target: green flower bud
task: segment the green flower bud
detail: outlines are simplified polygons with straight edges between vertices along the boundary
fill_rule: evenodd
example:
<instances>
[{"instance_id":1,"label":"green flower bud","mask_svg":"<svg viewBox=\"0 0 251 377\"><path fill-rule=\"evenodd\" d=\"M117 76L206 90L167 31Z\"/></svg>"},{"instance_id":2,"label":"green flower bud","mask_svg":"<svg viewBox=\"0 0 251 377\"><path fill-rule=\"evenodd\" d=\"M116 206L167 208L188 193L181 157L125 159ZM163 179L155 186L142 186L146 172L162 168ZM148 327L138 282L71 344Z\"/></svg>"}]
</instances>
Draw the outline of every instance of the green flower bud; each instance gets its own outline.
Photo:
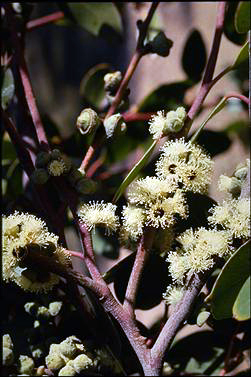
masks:
<instances>
[{"instance_id":1,"label":"green flower bud","mask_svg":"<svg viewBox=\"0 0 251 377\"><path fill-rule=\"evenodd\" d=\"M23 374L32 375L34 370L34 363L33 359L25 355L20 355L19 360L19 367L18 369L19 373Z\"/></svg>"},{"instance_id":2,"label":"green flower bud","mask_svg":"<svg viewBox=\"0 0 251 377\"><path fill-rule=\"evenodd\" d=\"M164 32L162 31L160 31L154 38L153 40L148 43L150 50L151 53L155 53L159 55L159 56L166 57L169 55L171 47L173 46L173 42L165 36Z\"/></svg>"},{"instance_id":3,"label":"green flower bud","mask_svg":"<svg viewBox=\"0 0 251 377\"><path fill-rule=\"evenodd\" d=\"M40 327L40 322L37 320L35 320L33 324L33 327L36 328Z\"/></svg>"},{"instance_id":4,"label":"green flower bud","mask_svg":"<svg viewBox=\"0 0 251 377\"><path fill-rule=\"evenodd\" d=\"M76 186L75 186L78 192L84 195L85 194L91 194L95 192L96 192L97 188L97 183L90 179L86 178L81 178L76 184Z\"/></svg>"},{"instance_id":5,"label":"green flower bud","mask_svg":"<svg viewBox=\"0 0 251 377\"><path fill-rule=\"evenodd\" d=\"M42 357L44 353L44 352L41 348L37 348L33 350L32 351L32 356L34 359L38 359Z\"/></svg>"},{"instance_id":6,"label":"green flower bud","mask_svg":"<svg viewBox=\"0 0 251 377\"><path fill-rule=\"evenodd\" d=\"M65 362L64 360L59 353L55 352L50 352L48 356L46 356L45 360L47 368L54 370L57 370L65 366Z\"/></svg>"},{"instance_id":7,"label":"green flower bud","mask_svg":"<svg viewBox=\"0 0 251 377\"><path fill-rule=\"evenodd\" d=\"M62 301L54 301L56 302L51 302L49 305L49 311L52 316L54 316L58 315L61 309L63 304Z\"/></svg>"},{"instance_id":8,"label":"green flower bud","mask_svg":"<svg viewBox=\"0 0 251 377\"><path fill-rule=\"evenodd\" d=\"M105 91L106 91L112 94L115 94L122 80L122 75L120 71L117 71L112 73L108 73L104 76L104 80L105 84L104 87Z\"/></svg>"},{"instance_id":9,"label":"green flower bud","mask_svg":"<svg viewBox=\"0 0 251 377\"><path fill-rule=\"evenodd\" d=\"M37 317L48 318L51 316L49 311L48 308L47 308L44 306L39 306L37 312Z\"/></svg>"},{"instance_id":10,"label":"green flower bud","mask_svg":"<svg viewBox=\"0 0 251 377\"><path fill-rule=\"evenodd\" d=\"M40 152L36 157L35 165L37 168L41 168L46 167L51 158L51 155L47 152Z\"/></svg>"},{"instance_id":11,"label":"green flower bud","mask_svg":"<svg viewBox=\"0 0 251 377\"><path fill-rule=\"evenodd\" d=\"M85 177L85 173L82 172L78 169L77 169L74 167L70 172L67 177L67 178L72 186L74 186L77 182L78 181L84 177Z\"/></svg>"},{"instance_id":12,"label":"green flower bud","mask_svg":"<svg viewBox=\"0 0 251 377\"><path fill-rule=\"evenodd\" d=\"M164 131L174 132L178 132L183 127L186 116L186 112L184 108L183 107L179 107L175 110L177 111L171 111L167 113L166 118L166 125Z\"/></svg>"},{"instance_id":13,"label":"green flower bud","mask_svg":"<svg viewBox=\"0 0 251 377\"><path fill-rule=\"evenodd\" d=\"M59 349L62 354L63 355L71 359L75 357L79 352L82 349L84 349L84 346L82 345L80 340L74 336L71 336L67 338L59 344Z\"/></svg>"},{"instance_id":14,"label":"green flower bud","mask_svg":"<svg viewBox=\"0 0 251 377\"><path fill-rule=\"evenodd\" d=\"M47 171L46 170L42 168L39 168L34 170L31 176L32 181L36 184L39 185L45 184L48 180L49 179L49 175Z\"/></svg>"},{"instance_id":15,"label":"green flower bud","mask_svg":"<svg viewBox=\"0 0 251 377\"><path fill-rule=\"evenodd\" d=\"M126 125L123 118L120 113L110 116L109 118L104 120L104 125L107 137L107 138L111 138L112 137L116 134L116 135L126 130Z\"/></svg>"},{"instance_id":16,"label":"green flower bud","mask_svg":"<svg viewBox=\"0 0 251 377\"><path fill-rule=\"evenodd\" d=\"M234 175L236 178L242 181L244 181L246 177L248 172L248 167L246 166L244 166L239 168L235 171Z\"/></svg>"},{"instance_id":17,"label":"green flower bud","mask_svg":"<svg viewBox=\"0 0 251 377\"><path fill-rule=\"evenodd\" d=\"M4 366L8 366L12 364L13 364L14 360L14 357L13 350L9 348L4 346L3 349L2 358L2 362Z\"/></svg>"},{"instance_id":18,"label":"green flower bud","mask_svg":"<svg viewBox=\"0 0 251 377\"><path fill-rule=\"evenodd\" d=\"M81 373L83 371L88 369L93 366L93 360L90 358L85 354L82 354L78 356L73 360L74 369L75 369L77 373Z\"/></svg>"},{"instance_id":19,"label":"green flower bud","mask_svg":"<svg viewBox=\"0 0 251 377\"><path fill-rule=\"evenodd\" d=\"M77 119L76 125L82 135L89 135L94 133L99 125L101 124L101 121L98 115L95 111L90 108L85 108L80 114Z\"/></svg>"},{"instance_id":20,"label":"green flower bud","mask_svg":"<svg viewBox=\"0 0 251 377\"><path fill-rule=\"evenodd\" d=\"M27 302L24 306L25 311L29 314L35 316L37 312L38 306L35 302Z\"/></svg>"},{"instance_id":21,"label":"green flower bud","mask_svg":"<svg viewBox=\"0 0 251 377\"><path fill-rule=\"evenodd\" d=\"M77 375L77 373L74 368L68 365L67 365L61 369L58 374L58 376L73 376Z\"/></svg>"},{"instance_id":22,"label":"green flower bud","mask_svg":"<svg viewBox=\"0 0 251 377\"><path fill-rule=\"evenodd\" d=\"M3 337L3 347L10 348L8 349L13 349L13 343L11 338L9 334L4 334Z\"/></svg>"},{"instance_id":23,"label":"green flower bud","mask_svg":"<svg viewBox=\"0 0 251 377\"><path fill-rule=\"evenodd\" d=\"M53 149L50 154L51 158L51 159L56 160L54 159L58 159L62 157L62 155L59 149Z\"/></svg>"}]
</instances>

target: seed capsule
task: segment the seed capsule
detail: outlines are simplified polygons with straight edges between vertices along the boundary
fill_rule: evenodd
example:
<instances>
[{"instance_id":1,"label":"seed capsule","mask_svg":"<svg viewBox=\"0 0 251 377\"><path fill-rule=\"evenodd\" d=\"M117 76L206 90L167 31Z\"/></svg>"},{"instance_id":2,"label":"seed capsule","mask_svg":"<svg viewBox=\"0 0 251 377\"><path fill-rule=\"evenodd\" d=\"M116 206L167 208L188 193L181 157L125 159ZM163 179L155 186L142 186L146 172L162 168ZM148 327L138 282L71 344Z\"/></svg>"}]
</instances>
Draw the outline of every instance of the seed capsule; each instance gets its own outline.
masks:
<instances>
[{"instance_id":1,"label":"seed capsule","mask_svg":"<svg viewBox=\"0 0 251 377\"><path fill-rule=\"evenodd\" d=\"M34 170L31 176L31 180L36 184L39 185L45 184L48 180L49 179L49 175L47 171L46 170L42 168L39 168Z\"/></svg>"}]
</instances>

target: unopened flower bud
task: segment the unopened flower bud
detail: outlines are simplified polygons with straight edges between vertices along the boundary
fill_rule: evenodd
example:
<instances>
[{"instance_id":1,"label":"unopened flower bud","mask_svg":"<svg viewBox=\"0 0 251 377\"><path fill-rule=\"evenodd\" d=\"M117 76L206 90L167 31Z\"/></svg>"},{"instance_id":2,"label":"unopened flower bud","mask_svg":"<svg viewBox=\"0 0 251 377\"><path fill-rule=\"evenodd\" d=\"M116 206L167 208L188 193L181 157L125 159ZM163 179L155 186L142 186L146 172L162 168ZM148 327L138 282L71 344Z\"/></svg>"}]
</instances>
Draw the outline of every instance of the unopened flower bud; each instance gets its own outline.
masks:
<instances>
[{"instance_id":1,"label":"unopened flower bud","mask_svg":"<svg viewBox=\"0 0 251 377\"><path fill-rule=\"evenodd\" d=\"M81 178L78 182L77 180L76 187L77 191L82 194L90 194L94 193L97 189L97 183L90 179L86 178Z\"/></svg>"},{"instance_id":2,"label":"unopened flower bud","mask_svg":"<svg viewBox=\"0 0 251 377\"><path fill-rule=\"evenodd\" d=\"M118 71L111 73L107 73L104 77L104 83L105 81L104 89L111 94L115 94L120 84L122 79L122 75L120 71Z\"/></svg>"},{"instance_id":3,"label":"unopened flower bud","mask_svg":"<svg viewBox=\"0 0 251 377\"><path fill-rule=\"evenodd\" d=\"M75 369L77 373L81 373L82 371L87 370L91 367L93 366L93 362L86 354L82 354L78 356L73 360L74 369Z\"/></svg>"},{"instance_id":4,"label":"unopened flower bud","mask_svg":"<svg viewBox=\"0 0 251 377\"><path fill-rule=\"evenodd\" d=\"M49 305L49 311L52 316L54 316L58 315L62 307L62 301L54 301L56 302L51 302Z\"/></svg>"},{"instance_id":5,"label":"unopened flower bud","mask_svg":"<svg viewBox=\"0 0 251 377\"><path fill-rule=\"evenodd\" d=\"M120 113L110 116L109 118L104 120L104 125L107 137L107 138L111 138L113 135L118 134L121 132L124 132L126 129L126 125L123 118Z\"/></svg>"},{"instance_id":6,"label":"unopened flower bud","mask_svg":"<svg viewBox=\"0 0 251 377\"><path fill-rule=\"evenodd\" d=\"M4 366L6 366L11 365L14 361L14 357L13 350L4 346L3 349L2 358L2 362Z\"/></svg>"},{"instance_id":7,"label":"unopened flower bud","mask_svg":"<svg viewBox=\"0 0 251 377\"><path fill-rule=\"evenodd\" d=\"M56 149L53 149L50 155L52 160L61 158L61 154L60 150Z\"/></svg>"},{"instance_id":8,"label":"unopened flower bud","mask_svg":"<svg viewBox=\"0 0 251 377\"><path fill-rule=\"evenodd\" d=\"M70 172L68 176L67 177L68 181L69 179L70 184L74 186L78 181L84 177L85 177L85 173L82 173L79 169L73 168Z\"/></svg>"},{"instance_id":9,"label":"unopened flower bud","mask_svg":"<svg viewBox=\"0 0 251 377\"><path fill-rule=\"evenodd\" d=\"M31 176L32 181L36 184L39 185L45 184L48 180L49 179L49 175L47 171L46 170L42 168L39 168L34 170Z\"/></svg>"},{"instance_id":10,"label":"unopened flower bud","mask_svg":"<svg viewBox=\"0 0 251 377\"><path fill-rule=\"evenodd\" d=\"M171 40L166 37L163 31L160 31L154 38L153 40L149 42L149 46L151 47L151 52L154 53L158 54L159 56L166 57L169 55L171 47L172 47L173 43Z\"/></svg>"},{"instance_id":11,"label":"unopened flower bud","mask_svg":"<svg viewBox=\"0 0 251 377\"><path fill-rule=\"evenodd\" d=\"M64 360L61 356L60 353L56 352L51 352L51 349L50 352L48 356L46 356L45 360L47 367L48 368L53 370L57 370L61 368L65 365L65 361Z\"/></svg>"},{"instance_id":12,"label":"unopened flower bud","mask_svg":"<svg viewBox=\"0 0 251 377\"><path fill-rule=\"evenodd\" d=\"M76 125L82 135L89 135L94 133L99 125L101 124L101 121L98 115L95 111L90 108L85 108L80 114L77 119Z\"/></svg>"},{"instance_id":13,"label":"unopened flower bud","mask_svg":"<svg viewBox=\"0 0 251 377\"><path fill-rule=\"evenodd\" d=\"M23 374L32 375L32 373L34 369L34 363L33 359L25 355L20 355L19 360L19 373Z\"/></svg>"},{"instance_id":14,"label":"unopened flower bud","mask_svg":"<svg viewBox=\"0 0 251 377\"><path fill-rule=\"evenodd\" d=\"M3 347L10 348L8 349L13 349L13 343L11 338L9 334L4 334L3 337Z\"/></svg>"},{"instance_id":15,"label":"unopened flower bud","mask_svg":"<svg viewBox=\"0 0 251 377\"><path fill-rule=\"evenodd\" d=\"M69 365L64 366L62 369L61 368L58 374L58 376L73 376L77 375L77 373L73 367Z\"/></svg>"},{"instance_id":16,"label":"unopened flower bud","mask_svg":"<svg viewBox=\"0 0 251 377\"><path fill-rule=\"evenodd\" d=\"M40 152L36 157L35 166L39 168L46 167L49 161L50 161L51 155L47 152Z\"/></svg>"},{"instance_id":17,"label":"unopened flower bud","mask_svg":"<svg viewBox=\"0 0 251 377\"><path fill-rule=\"evenodd\" d=\"M232 194L233 196L237 196L240 194L241 190L241 181L235 177L230 177L223 175L221 175L219 179L219 190L224 192L228 192Z\"/></svg>"}]
</instances>

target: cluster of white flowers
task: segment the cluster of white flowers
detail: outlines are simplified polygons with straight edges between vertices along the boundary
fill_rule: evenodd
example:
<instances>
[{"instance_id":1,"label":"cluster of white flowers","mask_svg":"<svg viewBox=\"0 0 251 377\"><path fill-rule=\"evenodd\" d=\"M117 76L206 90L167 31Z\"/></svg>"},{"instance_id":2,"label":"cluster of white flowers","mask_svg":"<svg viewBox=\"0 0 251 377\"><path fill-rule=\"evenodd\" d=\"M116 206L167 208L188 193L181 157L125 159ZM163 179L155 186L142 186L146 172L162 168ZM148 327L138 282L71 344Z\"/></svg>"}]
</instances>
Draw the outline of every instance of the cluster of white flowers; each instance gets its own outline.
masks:
<instances>
[{"instance_id":1,"label":"cluster of white flowers","mask_svg":"<svg viewBox=\"0 0 251 377\"><path fill-rule=\"evenodd\" d=\"M180 235L177 239L180 242L181 246L177 251L171 251L168 255L167 260L170 264L170 274L175 282L182 283L185 276L188 271L192 273L197 272L204 271L210 268L214 265L214 256L218 256L222 257L232 252L231 241L232 241L231 236L228 231L218 231L214 229L206 229L202 227L195 230L190 228Z\"/></svg>"},{"instance_id":2,"label":"cluster of white flowers","mask_svg":"<svg viewBox=\"0 0 251 377\"><path fill-rule=\"evenodd\" d=\"M4 215L2 222L2 249L3 279L6 281L13 281L24 289L36 292L41 292L50 290L53 286L59 282L59 278L56 274L50 273L25 265L25 258L28 253L34 253L38 252L52 257L62 264L69 266L71 262L70 256L58 243L58 236L49 232L44 221L31 214L25 213L20 213L16 211L15 213L6 217Z\"/></svg>"},{"instance_id":3,"label":"cluster of white flowers","mask_svg":"<svg viewBox=\"0 0 251 377\"><path fill-rule=\"evenodd\" d=\"M177 184L186 191L191 191L201 193L205 193L211 180L213 165L213 161L204 153L200 147L193 144L189 141L187 142L182 138L175 141L169 141L164 144L160 158L156 166L156 173L159 178L164 179L174 179Z\"/></svg>"},{"instance_id":4,"label":"cluster of white flowers","mask_svg":"<svg viewBox=\"0 0 251 377\"><path fill-rule=\"evenodd\" d=\"M94 202L84 203L80 204L78 211L78 215L83 223L87 226L88 230L92 230L97 225L103 226L109 234L111 230L112 231L116 231L119 225L119 218L115 214L116 209L117 207L111 203L106 203L103 201L99 202Z\"/></svg>"}]
</instances>

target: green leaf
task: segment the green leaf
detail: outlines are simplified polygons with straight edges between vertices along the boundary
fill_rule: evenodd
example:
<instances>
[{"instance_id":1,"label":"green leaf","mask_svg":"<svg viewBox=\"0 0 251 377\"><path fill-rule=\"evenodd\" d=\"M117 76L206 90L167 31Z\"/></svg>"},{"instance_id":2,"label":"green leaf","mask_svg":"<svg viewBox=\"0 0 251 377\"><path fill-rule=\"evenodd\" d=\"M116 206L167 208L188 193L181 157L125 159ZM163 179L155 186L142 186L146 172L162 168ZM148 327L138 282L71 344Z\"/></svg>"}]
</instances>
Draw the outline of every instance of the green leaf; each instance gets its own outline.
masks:
<instances>
[{"instance_id":1,"label":"green leaf","mask_svg":"<svg viewBox=\"0 0 251 377\"><path fill-rule=\"evenodd\" d=\"M109 64L103 63L97 65L93 67L86 73L81 81L80 86L80 95L83 96L86 101L93 107L98 110L102 109L102 105L105 98L104 81L104 75L110 71L110 67Z\"/></svg>"},{"instance_id":2,"label":"green leaf","mask_svg":"<svg viewBox=\"0 0 251 377\"><path fill-rule=\"evenodd\" d=\"M232 2L227 2L227 6L225 15L224 20L224 33L227 38L232 42L238 45L243 45L243 44L246 40L246 34L241 34L237 32L235 26L234 22L235 18L235 15L237 11L238 3L240 2L234 1Z\"/></svg>"},{"instance_id":3,"label":"green leaf","mask_svg":"<svg viewBox=\"0 0 251 377\"><path fill-rule=\"evenodd\" d=\"M89 32L96 36L98 36L100 32L103 25L107 25L114 29L117 32L121 34L123 29L122 26L122 21L119 13L116 7L113 3L103 3L89 2L71 3L67 3L67 4L74 18L78 25L84 28Z\"/></svg>"},{"instance_id":4,"label":"green leaf","mask_svg":"<svg viewBox=\"0 0 251 377\"><path fill-rule=\"evenodd\" d=\"M246 42L242 47L234 63L231 67L232 70L237 69L240 64L244 62L244 61L248 59L249 55L249 44L247 40Z\"/></svg>"},{"instance_id":5,"label":"green leaf","mask_svg":"<svg viewBox=\"0 0 251 377\"><path fill-rule=\"evenodd\" d=\"M5 131L2 143L2 165L4 166L10 164L15 160L17 156L16 151L14 147L12 142L11 142L7 133Z\"/></svg>"},{"instance_id":6,"label":"green leaf","mask_svg":"<svg viewBox=\"0 0 251 377\"><path fill-rule=\"evenodd\" d=\"M244 33L248 32L249 29L250 31L250 1L241 1L239 3L235 14L234 21L235 28L238 33Z\"/></svg>"},{"instance_id":7,"label":"green leaf","mask_svg":"<svg viewBox=\"0 0 251 377\"><path fill-rule=\"evenodd\" d=\"M190 140L193 144L195 142L205 126L211 118L215 115L225 107L227 100L225 97L223 97L213 110L210 113L206 119L199 127L195 133L193 135Z\"/></svg>"},{"instance_id":8,"label":"green leaf","mask_svg":"<svg viewBox=\"0 0 251 377\"><path fill-rule=\"evenodd\" d=\"M146 97L144 99L140 104L138 108L139 112L156 112L160 110L170 111L175 108L176 109L179 105L183 105L184 100L185 92L195 84L189 80L184 81L176 82L159 86L158 88L154 90Z\"/></svg>"},{"instance_id":9,"label":"green leaf","mask_svg":"<svg viewBox=\"0 0 251 377\"><path fill-rule=\"evenodd\" d=\"M250 276L249 276L243 285L235 301L233 308L233 312L234 318L238 320L238 321L242 321L250 319Z\"/></svg>"},{"instance_id":10,"label":"green leaf","mask_svg":"<svg viewBox=\"0 0 251 377\"><path fill-rule=\"evenodd\" d=\"M206 64L207 57L206 50L204 42L200 33L196 28L190 34L186 42L182 56L182 65L183 69L190 79L194 80L196 82L200 81L203 72Z\"/></svg>"},{"instance_id":11,"label":"green leaf","mask_svg":"<svg viewBox=\"0 0 251 377\"><path fill-rule=\"evenodd\" d=\"M115 194L113 199L113 203L116 203L117 201L123 193L128 185L133 181L140 171L146 164L158 140L154 140L151 145L140 160L128 174L123 181Z\"/></svg>"},{"instance_id":12,"label":"green leaf","mask_svg":"<svg viewBox=\"0 0 251 377\"><path fill-rule=\"evenodd\" d=\"M196 320L196 324L200 327L206 322L209 317L211 313L207 311L201 311L198 315Z\"/></svg>"},{"instance_id":13,"label":"green leaf","mask_svg":"<svg viewBox=\"0 0 251 377\"><path fill-rule=\"evenodd\" d=\"M14 95L15 89L14 80L12 72L10 68L8 68L8 69L4 71L3 69L2 73L2 77L1 80L2 84L1 91L1 103L4 110L7 109L8 106Z\"/></svg>"},{"instance_id":14,"label":"green leaf","mask_svg":"<svg viewBox=\"0 0 251 377\"><path fill-rule=\"evenodd\" d=\"M224 266L216 281L210 294L206 299L207 302L210 302L211 306L211 310L213 315L216 319L220 319L231 318L233 315L233 307L237 297L244 283L248 277L250 273L250 241L248 241L238 249L227 262Z\"/></svg>"}]
</instances>

